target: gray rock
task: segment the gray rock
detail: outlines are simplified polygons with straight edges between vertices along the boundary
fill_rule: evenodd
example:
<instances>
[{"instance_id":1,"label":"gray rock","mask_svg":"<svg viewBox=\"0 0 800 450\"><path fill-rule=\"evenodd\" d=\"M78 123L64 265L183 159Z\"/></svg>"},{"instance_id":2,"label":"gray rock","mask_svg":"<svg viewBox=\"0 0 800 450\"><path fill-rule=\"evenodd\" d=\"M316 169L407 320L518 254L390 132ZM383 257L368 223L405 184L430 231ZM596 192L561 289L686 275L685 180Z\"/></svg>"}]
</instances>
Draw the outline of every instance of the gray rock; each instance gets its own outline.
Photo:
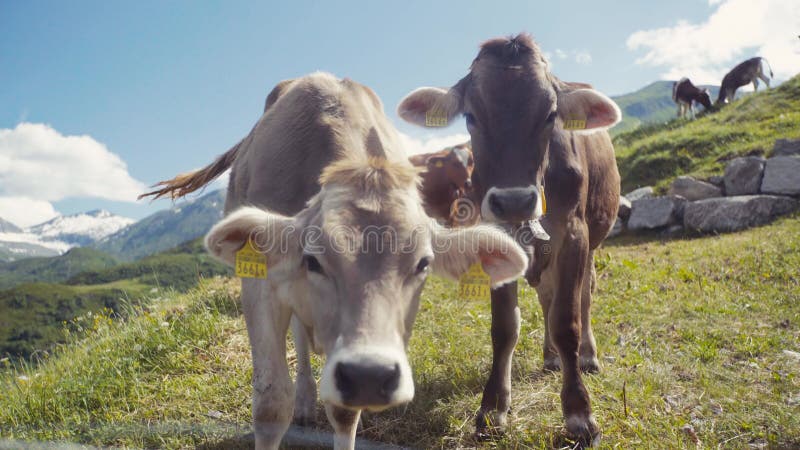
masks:
<instances>
[{"instance_id":1,"label":"gray rock","mask_svg":"<svg viewBox=\"0 0 800 450\"><path fill-rule=\"evenodd\" d=\"M779 139L775 141L773 149L772 156L800 156L800 139L793 140L787 139Z\"/></svg>"},{"instance_id":2,"label":"gray rock","mask_svg":"<svg viewBox=\"0 0 800 450\"><path fill-rule=\"evenodd\" d=\"M631 212L631 205L632 207L631 201L624 196L620 196L619 201L618 216L626 221L629 217Z\"/></svg>"},{"instance_id":3,"label":"gray rock","mask_svg":"<svg viewBox=\"0 0 800 450\"><path fill-rule=\"evenodd\" d=\"M655 229L665 227L679 222L686 202L684 198L676 196L663 196L665 197L644 198L633 202L631 214L627 224L628 229L634 231L638 230Z\"/></svg>"},{"instance_id":4,"label":"gray rock","mask_svg":"<svg viewBox=\"0 0 800 450\"><path fill-rule=\"evenodd\" d=\"M624 195L630 202L634 202L637 200L647 198L652 198L654 195L654 189L650 186L645 186L647 187L642 187L634 190Z\"/></svg>"},{"instance_id":5,"label":"gray rock","mask_svg":"<svg viewBox=\"0 0 800 450\"><path fill-rule=\"evenodd\" d=\"M767 194L800 195L800 157L784 156L778 156L767 160L760 192Z\"/></svg>"},{"instance_id":6,"label":"gray rock","mask_svg":"<svg viewBox=\"0 0 800 450\"><path fill-rule=\"evenodd\" d=\"M681 196L690 201L700 200L705 198L722 197L722 190L718 187L706 182L697 180L689 176L678 176L673 182L669 190L669 194Z\"/></svg>"},{"instance_id":7,"label":"gray rock","mask_svg":"<svg viewBox=\"0 0 800 450\"><path fill-rule=\"evenodd\" d=\"M779 216L787 214L797 210L800 205L797 201L789 197L765 195L753 195L751 196L738 196L706 199L688 203L685 208L684 217L684 225L686 229L703 232L726 232L735 231L767 223Z\"/></svg>"},{"instance_id":8,"label":"gray rock","mask_svg":"<svg viewBox=\"0 0 800 450\"><path fill-rule=\"evenodd\" d=\"M722 189L724 188L724 177L722 176L712 176L707 179L709 183Z\"/></svg>"},{"instance_id":9,"label":"gray rock","mask_svg":"<svg viewBox=\"0 0 800 450\"><path fill-rule=\"evenodd\" d=\"M609 232L607 236L607 238L612 238L621 234L624 230L624 224L622 219L618 218L617 218L614 224Z\"/></svg>"},{"instance_id":10,"label":"gray rock","mask_svg":"<svg viewBox=\"0 0 800 450\"><path fill-rule=\"evenodd\" d=\"M725 168L724 181L726 195L731 196L754 194L759 192L765 164L765 158L751 156L736 158L730 161Z\"/></svg>"}]
</instances>

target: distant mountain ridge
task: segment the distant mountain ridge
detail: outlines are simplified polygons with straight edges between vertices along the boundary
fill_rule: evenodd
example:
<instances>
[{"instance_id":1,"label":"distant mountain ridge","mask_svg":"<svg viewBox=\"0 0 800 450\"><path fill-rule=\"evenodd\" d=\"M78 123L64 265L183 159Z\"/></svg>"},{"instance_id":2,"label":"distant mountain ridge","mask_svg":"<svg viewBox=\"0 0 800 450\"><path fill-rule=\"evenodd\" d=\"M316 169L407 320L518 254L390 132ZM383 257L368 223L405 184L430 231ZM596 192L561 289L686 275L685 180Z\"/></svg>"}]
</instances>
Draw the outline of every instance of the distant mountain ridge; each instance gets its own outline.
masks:
<instances>
[{"instance_id":1,"label":"distant mountain ridge","mask_svg":"<svg viewBox=\"0 0 800 450\"><path fill-rule=\"evenodd\" d=\"M135 222L132 219L115 215L105 210L96 210L87 212L69 215L58 216L43 223L24 229L0 218L0 261L12 261L35 257L47 257L59 255L76 246L85 246L116 232Z\"/></svg>"},{"instance_id":2,"label":"distant mountain ridge","mask_svg":"<svg viewBox=\"0 0 800 450\"><path fill-rule=\"evenodd\" d=\"M182 201L171 208L166 210L159 211L108 236L92 245L92 247L125 261L132 261L176 246L190 240L203 236L217 222L223 217L223 210L226 193L224 188L187 201Z\"/></svg>"}]
</instances>

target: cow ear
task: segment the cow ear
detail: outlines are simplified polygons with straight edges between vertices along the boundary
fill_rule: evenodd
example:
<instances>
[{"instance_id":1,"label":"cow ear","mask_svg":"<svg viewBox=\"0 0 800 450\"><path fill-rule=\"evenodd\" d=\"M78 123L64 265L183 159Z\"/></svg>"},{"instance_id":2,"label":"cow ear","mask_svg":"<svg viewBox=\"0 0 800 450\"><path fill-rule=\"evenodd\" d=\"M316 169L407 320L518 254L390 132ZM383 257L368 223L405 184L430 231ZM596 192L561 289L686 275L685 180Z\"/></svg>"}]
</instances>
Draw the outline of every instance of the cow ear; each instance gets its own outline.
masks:
<instances>
[{"instance_id":1,"label":"cow ear","mask_svg":"<svg viewBox=\"0 0 800 450\"><path fill-rule=\"evenodd\" d=\"M229 265L234 265L236 260L236 253L244 247L249 240L253 242L253 246L266 257L268 266L273 266L278 264L295 253L299 253L299 241L296 237L294 219L253 207L244 207L233 212L218 223L210 230L205 239L205 245L210 254L221 261Z\"/></svg>"},{"instance_id":2,"label":"cow ear","mask_svg":"<svg viewBox=\"0 0 800 450\"><path fill-rule=\"evenodd\" d=\"M426 127L444 127L450 125L452 121L460 112L460 96L455 88L449 90L433 87L421 87L411 92L402 99L397 109L397 113L403 120L416 125Z\"/></svg>"},{"instance_id":3,"label":"cow ear","mask_svg":"<svg viewBox=\"0 0 800 450\"><path fill-rule=\"evenodd\" d=\"M563 128L567 130L583 131L605 130L617 124L621 119L621 113L619 108L613 100L593 89L577 89L575 90L558 92L557 109L558 115L562 122Z\"/></svg>"},{"instance_id":4,"label":"cow ear","mask_svg":"<svg viewBox=\"0 0 800 450\"><path fill-rule=\"evenodd\" d=\"M445 228L435 224L433 232L433 238L435 258L433 264L434 272L455 279L465 273L474 263L481 262L484 271L490 276L492 286L496 287L513 281L523 275L528 266L528 258L524 252L513 239L501 230L491 226L483 225L461 228Z\"/></svg>"}]
</instances>

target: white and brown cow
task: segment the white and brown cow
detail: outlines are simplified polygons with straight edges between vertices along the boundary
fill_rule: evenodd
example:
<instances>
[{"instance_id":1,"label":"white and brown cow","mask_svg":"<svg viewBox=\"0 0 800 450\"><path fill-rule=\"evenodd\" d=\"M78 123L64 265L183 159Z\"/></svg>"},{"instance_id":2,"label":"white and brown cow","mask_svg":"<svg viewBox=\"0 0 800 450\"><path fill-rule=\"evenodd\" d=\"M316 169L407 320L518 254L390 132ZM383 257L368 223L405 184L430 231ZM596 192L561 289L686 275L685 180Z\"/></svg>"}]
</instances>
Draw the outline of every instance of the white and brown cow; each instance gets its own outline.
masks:
<instances>
[{"instance_id":1,"label":"white and brown cow","mask_svg":"<svg viewBox=\"0 0 800 450\"><path fill-rule=\"evenodd\" d=\"M673 84L672 100L678 105L677 117L681 118L685 117L687 110L691 113L692 118L695 118L694 103L698 103L702 104L706 111L712 109L710 94L708 89L701 89L695 86L689 78L685 77Z\"/></svg>"},{"instance_id":2,"label":"white and brown cow","mask_svg":"<svg viewBox=\"0 0 800 450\"><path fill-rule=\"evenodd\" d=\"M241 298L252 351L253 373L253 417L257 449L277 448L293 417L304 422L313 418L316 387L309 365L308 345L327 356L320 383L320 397L335 431L335 448L353 448L360 410L380 410L412 400L414 387L406 350L424 282L430 270L455 278L479 260L495 286L513 281L525 271L528 258L513 240L495 228L483 225L450 230L439 226L425 214L419 196L417 171L409 162L375 92L358 83L319 72L305 77L280 83L271 95L265 112L247 137L205 169L164 182L155 195L182 195L221 174L228 166L232 167L225 209L227 216L206 235L207 250L230 265L249 239L266 258L267 278L243 278ZM286 361L286 335L291 319L298 346L297 400Z\"/></svg>"},{"instance_id":3,"label":"white and brown cow","mask_svg":"<svg viewBox=\"0 0 800 450\"><path fill-rule=\"evenodd\" d=\"M617 216L620 182L612 143L606 130L620 120L621 114L614 102L585 84L562 82L550 72L542 51L527 34L513 37L493 39L483 44L468 73L450 88L425 87L414 90L400 102L397 113L407 121L423 126L440 126L463 114L470 135L475 162L473 183L483 219L518 229L543 214L543 191L547 194L547 209L540 221L551 238L547 245L536 243L534 263L526 274L527 281L536 288L545 318L544 369L562 370L563 380L561 395L562 408L568 433L586 443L599 436L599 428L592 414L589 396L580 371L597 371L599 367L590 316L594 275L593 252L606 237ZM520 323L516 283L491 291L493 361L476 422L478 435L505 426L511 398L511 359L519 335Z\"/></svg>"}]
</instances>

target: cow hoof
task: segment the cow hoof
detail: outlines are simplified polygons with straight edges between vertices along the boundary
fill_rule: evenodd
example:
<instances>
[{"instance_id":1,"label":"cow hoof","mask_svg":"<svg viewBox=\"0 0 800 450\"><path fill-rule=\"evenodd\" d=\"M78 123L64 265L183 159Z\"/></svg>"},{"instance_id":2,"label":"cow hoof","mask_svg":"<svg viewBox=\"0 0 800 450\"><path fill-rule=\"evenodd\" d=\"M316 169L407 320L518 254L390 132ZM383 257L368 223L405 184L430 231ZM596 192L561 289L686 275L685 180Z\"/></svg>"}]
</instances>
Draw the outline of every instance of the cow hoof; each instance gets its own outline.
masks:
<instances>
[{"instance_id":1,"label":"cow hoof","mask_svg":"<svg viewBox=\"0 0 800 450\"><path fill-rule=\"evenodd\" d=\"M547 372L557 372L561 370L561 362L559 356L554 357L546 358L543 365L543 370Z\"/></svg>"},{"instance_id":2,"label":"cow hoof","mask_svg":"<svg viewBox=\"0 0 800 450\"><path fill-rule=\"evenodd\" d=\"M476 427L475 438L479 441L483 441L495 439L503 435L507 424L507 413L494 410L486 411L481 408L476 417Z\"/></svg>"},{"instance_id":3,"label":"cow hoof","mask_svg":"<svg viewBox=\"0 0 800 450\"><path fill-rule=\"evenodd\" d=\"M596 356L581 356L579 359L580 368L582 372L594 374L599 373L600 369L599 362Z\"/></svg>"},{"instance_id":4,"label":"cow hoof","mask_svg":"<svg viewBox=\"0 0 800 450\"><path fill-rule=\"evenodd\" d=\"M594 447L598 445L601 438L601 434L598 426L593 416L571 416L566 421L567 434L569 438L575 441L582 448Z\"/></svg>"}]
</instances>

